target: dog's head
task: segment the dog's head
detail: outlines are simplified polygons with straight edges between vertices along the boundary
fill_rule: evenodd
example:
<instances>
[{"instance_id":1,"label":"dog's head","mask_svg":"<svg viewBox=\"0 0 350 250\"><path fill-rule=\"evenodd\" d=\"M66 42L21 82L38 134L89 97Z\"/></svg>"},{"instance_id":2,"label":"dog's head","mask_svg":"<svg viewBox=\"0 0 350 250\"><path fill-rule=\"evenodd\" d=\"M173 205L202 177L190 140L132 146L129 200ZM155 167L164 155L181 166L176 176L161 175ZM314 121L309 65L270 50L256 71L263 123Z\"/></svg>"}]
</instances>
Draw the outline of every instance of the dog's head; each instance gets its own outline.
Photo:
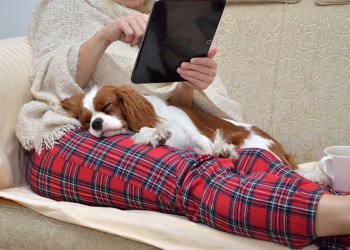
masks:
<instances>
[{"instance_id":1,"label":"dog's head","mask_svg":"<svg viewBox=\"0 0 350 250\"><path fill-rule=\"evenodd\" d=\"M159 120L151 103L145 98L130 87L125 85L119 87L115 87L106 85L105 86L92 88L89 92L85 94L81 93L61 101L62 107L72 116L78 119L83 127L96 137L104 136L105 137L120 134L125 134L129 129L136 132L143 127L155 127Z\"/></svg>"}]
</instances>

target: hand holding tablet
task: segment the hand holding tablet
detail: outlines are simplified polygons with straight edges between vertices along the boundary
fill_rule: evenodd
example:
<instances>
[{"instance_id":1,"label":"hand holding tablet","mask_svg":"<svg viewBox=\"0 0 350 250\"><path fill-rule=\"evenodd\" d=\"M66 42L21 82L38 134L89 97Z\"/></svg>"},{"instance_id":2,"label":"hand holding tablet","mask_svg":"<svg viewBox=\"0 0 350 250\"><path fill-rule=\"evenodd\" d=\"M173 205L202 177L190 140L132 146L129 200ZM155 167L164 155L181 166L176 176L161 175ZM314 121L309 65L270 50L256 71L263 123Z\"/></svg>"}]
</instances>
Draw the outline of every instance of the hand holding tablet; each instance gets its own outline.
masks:
<instances>
[{"instance_id":1,"label":"hand holding tablet","mask_svg":"<svg viewBox=\"0 0 350 250\"><path fill-rule=\"evenodd\" d=\"M135 83L151 83L184 81L176 71L182 62L189 62L191 58L198 57L206 57L208 53L210 46L225 7L226 0L156 0L149 19L147 27L139 53L135 64L131 80Z\"/></svg>"}]
</instances>

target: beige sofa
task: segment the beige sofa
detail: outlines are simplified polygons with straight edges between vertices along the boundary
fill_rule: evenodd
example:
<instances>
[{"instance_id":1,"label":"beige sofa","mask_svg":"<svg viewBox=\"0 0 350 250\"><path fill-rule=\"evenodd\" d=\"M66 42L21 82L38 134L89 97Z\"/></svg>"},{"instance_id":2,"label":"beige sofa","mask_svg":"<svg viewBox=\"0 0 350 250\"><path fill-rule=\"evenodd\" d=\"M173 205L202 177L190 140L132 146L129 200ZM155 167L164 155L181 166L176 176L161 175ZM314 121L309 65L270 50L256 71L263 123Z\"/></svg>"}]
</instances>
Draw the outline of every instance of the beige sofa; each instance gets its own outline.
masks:
<instances>
[{"instance_id":1,"label":"beige sofa","mask_svg":"<svg viewBox=\"0 0 350 250\"><path fill-rule=\"evenodd\" d=\"M317 5L313 0L302 0L297 3L229 3L226 9L215 39L214 44L219 50L216 58L219 64L219 72L231 96L242 104L245 121L253 123L267 131L283 144L287 151L295 156L297 163L316 162L322 155L322 149L330 145L350 145L350 5L333 5L335 0L331 0L332 5L326 6ZM14 129L17 113L21 105L31 99L29 74L32 66L32 51L26 37L0 40L0 110L3 117L0 124L0 197L6 198L0 200L0 249L200 249L285 249L275 244L229 235L199 224L192 223L183 218L144 211L124 211L106 208L95 208L61 202L55 202L35 195L25 185L23 174L25 155L14 134ZM319 0L318 4L328 4L327 0Z\"/></svg>"}]
</instances>

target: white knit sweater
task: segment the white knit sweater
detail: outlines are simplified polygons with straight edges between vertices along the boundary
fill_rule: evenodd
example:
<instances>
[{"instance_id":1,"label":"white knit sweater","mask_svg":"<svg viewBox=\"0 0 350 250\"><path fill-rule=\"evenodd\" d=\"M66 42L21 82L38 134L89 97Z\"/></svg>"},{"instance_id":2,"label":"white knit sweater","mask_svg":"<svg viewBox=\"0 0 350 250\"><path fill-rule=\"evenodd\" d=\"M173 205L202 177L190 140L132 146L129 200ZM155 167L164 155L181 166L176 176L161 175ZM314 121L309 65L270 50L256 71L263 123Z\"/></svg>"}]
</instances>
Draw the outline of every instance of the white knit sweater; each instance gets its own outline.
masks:
<instances>
[{"instance_id":1,"label":"white knit sweater","mask_svg":"<svg viewBox=\"0 0 350 250\"><path fill-rule=\"evenodd\" d=\"M61 100L83 91L75 81L79 50L82 43L92 37L99 28L115 19L128 15L133 11L122 6L115 4L113 13L106 5L104 0L39 0L35 9L29 29L29 36L34 52L34 65L31 75L32 86L31 90L34 100L24 105L19 114L16 129L17 136L25 149L30 150L34 149L39 153L45 148L51 148L60 138L66 132L81 125L77 120L68 116L59 104ZM111 84L115 85L129 83L138 91L142 94L150 94L159 96L165 99L169 98L177 84L134 84L130 83L130 77L137 54L138 49L121 42L115 42L106 50L86 88L91 88L92 85ZM193 99L195 106L209 113L240 121L242 116L239 104L229 98L225 88L218 76L206 91L195 91Z\"/></svg>"}]
</instances>

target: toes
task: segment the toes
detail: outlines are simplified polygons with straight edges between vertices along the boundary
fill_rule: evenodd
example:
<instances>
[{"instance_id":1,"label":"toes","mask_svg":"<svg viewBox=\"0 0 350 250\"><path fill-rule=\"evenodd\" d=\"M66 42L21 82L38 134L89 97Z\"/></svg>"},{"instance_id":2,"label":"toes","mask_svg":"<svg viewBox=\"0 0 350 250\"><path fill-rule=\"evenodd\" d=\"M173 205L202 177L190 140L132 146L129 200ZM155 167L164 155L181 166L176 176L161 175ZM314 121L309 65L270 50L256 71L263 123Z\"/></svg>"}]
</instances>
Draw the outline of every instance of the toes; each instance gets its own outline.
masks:
<instances>
[{"instance_id":1,"label":"toes","mask_svg":"<svg viewBox=\"0 0 350 250\"><path fill-rule=\"evenodd\" d=\"M164 145L169 138L171 137L172 133L164 128L157 128L156 132L155 130L156 138L157 142L158 140L158 145Z\"/></svg>"},{"instance_id":2,"label":"toes","mask_svg":"<svg viewBox=\"0 0 350 250\"><path fill-rule=\"evenodd\" d=\"M154 147L156 147L160 145L164 145L171 135L171 132L163 128L151 128L145 127L140 129L139 133L136 133L132 138L136 144L151 145Z\"/></svg>"},{"instance_id":3,"label":"toes","mask_svg":"<svg viewBox=\"0 0 350 250\"><path fill-rule=\"evenodd\" d=\"M215 150L214 155L220 158L227 158L233 160L237 160L238 158L238 154L237 154L235 145L231 144L224 143L219 148Z\"/></svg>"},{"instance_id":4,"label":"toes","mask_svg":"<svg viewBox=\"0 0 350 250\"><path fill-rule=\"evenodd\" d=\"M149 139L145 137L141 134L139 133L137 133L133 135L132 138L135 144L140 144L145 145L149 144Z\"/></svg>"}]
</instances>

